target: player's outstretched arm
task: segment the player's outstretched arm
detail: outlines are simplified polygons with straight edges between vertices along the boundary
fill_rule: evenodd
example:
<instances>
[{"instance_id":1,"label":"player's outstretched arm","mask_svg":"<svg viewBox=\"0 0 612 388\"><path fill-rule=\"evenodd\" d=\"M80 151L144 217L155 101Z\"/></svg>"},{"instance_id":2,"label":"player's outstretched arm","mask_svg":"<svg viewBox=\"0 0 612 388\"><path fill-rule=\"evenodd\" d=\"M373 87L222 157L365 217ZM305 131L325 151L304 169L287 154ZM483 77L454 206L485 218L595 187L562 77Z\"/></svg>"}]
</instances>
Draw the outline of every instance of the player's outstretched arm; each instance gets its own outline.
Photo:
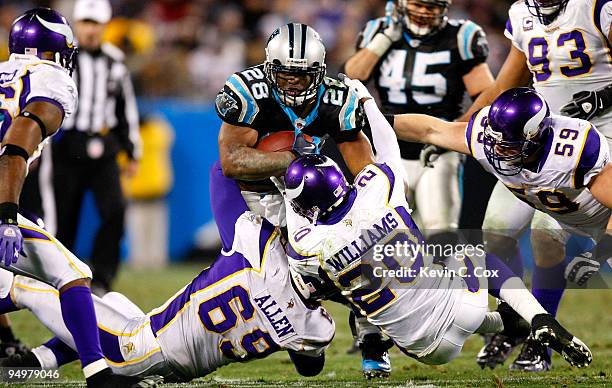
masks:
<instances>
[{"instance_id":1,"label":"player's outstretched arm","mask_svg":"<svg viewBox=\"0 0 612 388\"><path fill-rule=\"evenodd\" d=\"M224 122L221 127L218 140L220 157L223 173L226 177L245 180L259 180L268 178L272 176L279 176L284 174L288 166L295 157L293 153L289 151L279 152L264 152L253 148L257 141L258 136L257 131L252 128L234 125Z\"/></svg>"},{"instance_id":2,"label":"player's outstretched arm","mask_svg":"<svg viewBox=\"0 0 612 388\"><path fill-rule=\"evenodd\" d=\"M400 115L395 115L393 127L399 139L407 141L418 142L435 145L450 150L465 154L470 155L469 149L466 143L466 129L467 123L463 122L448 122L431 116L420 114L404 114Z\"/></svg>"},{"instance_id":3,"label":"player's outstretched arm","mask_svg":"<svg viewBox=\"0 0 612 388\"><path fill-rule=\"evenodd\" d=\"M367 165L373 163L374 159L371 145L367 137L360 131L355 139L351 141L347 141L337 144L339 150L350 172L355 176L359 174Z\"/></svg>"},{"instance_id":4,"label":"player's outstretched arm","mask_svg":"<svg viewBox=\"0 0 612 388\"><path fill-rule=\"evenodd\" d=\"M527 66L526 58L524 54L513 45L494 83L489 87L481 92L472 105L457 121L468 121L472 114L482 108L490 104L499 94L508 89L528 85L531 74Z\"/></svg>"},{"instance_id":5,"label":"player's outstretched arm","mask_svg":"<svg viewBox=\"0 0 612 388\"><path fill-rule=\"evenodd\" d=\"M588 187L594 197L602 204L612 210L612 164L607 164L599 174L598 174L589 182Z\"/></svg>"},{"instance_id":6,"label":"player's outstretched arm","mask_svg":"<svg viewBox=\"0 0 612 388\"><path fill-rule=\"evenodd\" d=\"M397 138L393 129L380 111L369 91L361 81L352 79L340 72L339 77L363 103L364 110L368 120L372 133L372 137L377 153L377 160L380 162L388 162L397 165L401 165L401 156L399 147L397 143Z\"/></svg>"},{"instance_id":7,"label":"player's outstretched arm","mask_svg":"<svg viewBox=\"0 0 612 388\"><path fill-rule=\"evenodd\" d=\"M36 101L28 104L20 115L15 118L9 128L2 142L2 154L0 158L0 203L18 203L26 172L28 160L43 139L43 133L45 138L56 132L62 123L64 112L57 106L49 102L41 101Z\"/></svg>"}]
</instances>

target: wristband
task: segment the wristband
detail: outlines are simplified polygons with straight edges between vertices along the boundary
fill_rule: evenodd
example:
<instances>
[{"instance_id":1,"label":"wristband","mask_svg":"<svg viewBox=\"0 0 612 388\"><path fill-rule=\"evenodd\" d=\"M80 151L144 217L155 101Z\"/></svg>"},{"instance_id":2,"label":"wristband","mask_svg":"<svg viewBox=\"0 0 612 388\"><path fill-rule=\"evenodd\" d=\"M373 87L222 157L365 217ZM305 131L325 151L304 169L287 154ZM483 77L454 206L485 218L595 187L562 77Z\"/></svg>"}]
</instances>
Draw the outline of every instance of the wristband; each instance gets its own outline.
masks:
<instances>
[{"instance_id":1,"label":"wristband","mask_svg":"<svg viewBox=\"0 0 612 388\"><path fill-rule=\"evenodd\" d=\"M602 108L601 106L600 109L602 111L607 109L611 107L612 105L612 84L609 85L596 91L601 96Z\"/></svg>"},{"instance_id":2,"label":"wristband","mask_svg":"<svg viewBox=\"0 0 612 388\"><path fill-rule=\"evenodd\" d=\"M3 156L18 156L24 159L27 164L28 161L30 156L29 155L27 151L23 148L19 146L12 144L5 144L0 151L0 157Z\"/></svg>"},{"instance_id":3,"label":"wristband","mask_svg":"<svg viewBox=\"0 0 612 388\"><path fill-rule=\"evenodd\" d=\"M18 223L17 219L18 209L18 205L15 203L9 202L0 203L0 224L6 224L17 225Z\"/></svg>"},{"instance_id":4,"label":"wristband","mask_svg":"<svg viewBox=\"0 0 612 388\"><path fill-rule=\"evenodd\" d=\"M387 36L383 33L377 33L374 37L366 46L366 48L376 54L377 56L382 57L392 44L392 39Z\"/></svg>"}]
</instances>

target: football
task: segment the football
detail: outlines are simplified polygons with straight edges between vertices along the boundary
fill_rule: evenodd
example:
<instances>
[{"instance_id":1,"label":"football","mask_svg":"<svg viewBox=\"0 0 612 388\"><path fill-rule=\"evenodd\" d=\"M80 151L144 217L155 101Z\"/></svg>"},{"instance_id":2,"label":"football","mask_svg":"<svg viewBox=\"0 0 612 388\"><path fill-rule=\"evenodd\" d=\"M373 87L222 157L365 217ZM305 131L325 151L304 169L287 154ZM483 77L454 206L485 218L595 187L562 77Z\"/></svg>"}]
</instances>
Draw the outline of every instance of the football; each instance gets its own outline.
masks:
<instances>
[{"instance_id":1,"label":"football","mask_svg":"<svg viewBox=\"0 0 612 388\"><path fill-rule=\"evenodd\" d=\"M294 131L280 131L278 132L273 132L266 135L259 140L255 146L255 148L262 151L271 152L275 152L290 151L293 145L295 136ZM307 141L312 141L312 137L308 135L304 135Z\"/></svg>"}]
</instances>

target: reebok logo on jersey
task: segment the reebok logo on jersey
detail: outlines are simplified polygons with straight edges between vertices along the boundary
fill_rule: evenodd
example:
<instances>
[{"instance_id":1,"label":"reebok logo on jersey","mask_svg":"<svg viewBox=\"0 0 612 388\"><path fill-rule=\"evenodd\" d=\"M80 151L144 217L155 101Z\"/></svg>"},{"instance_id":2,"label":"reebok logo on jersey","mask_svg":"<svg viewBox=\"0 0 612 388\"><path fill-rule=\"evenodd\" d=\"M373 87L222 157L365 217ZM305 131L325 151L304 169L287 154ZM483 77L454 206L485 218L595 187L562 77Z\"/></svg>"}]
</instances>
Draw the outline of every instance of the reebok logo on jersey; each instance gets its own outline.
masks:
<instances>
[{"instance_id":1,"label":"reebok logo on jersey","mask_svg":"<svg viewBox=\"0 0 612 388\"><path fill-rule=\"evenodd\" d=\"M533 30L533 18L531 17L525 17L523 20L523 31L528 31Z\"/></svg>"},{"instance_id":2,"label":"reebok logo on jersey","mask_svg":"<svg viewBox=\"0 0 612 388\"><path fill-rule=\"evenodd\" d=\"M580 105L585 113L590 113L593 107L591 103L587 102L585 102Z\"/></svg>"}]
</instances>

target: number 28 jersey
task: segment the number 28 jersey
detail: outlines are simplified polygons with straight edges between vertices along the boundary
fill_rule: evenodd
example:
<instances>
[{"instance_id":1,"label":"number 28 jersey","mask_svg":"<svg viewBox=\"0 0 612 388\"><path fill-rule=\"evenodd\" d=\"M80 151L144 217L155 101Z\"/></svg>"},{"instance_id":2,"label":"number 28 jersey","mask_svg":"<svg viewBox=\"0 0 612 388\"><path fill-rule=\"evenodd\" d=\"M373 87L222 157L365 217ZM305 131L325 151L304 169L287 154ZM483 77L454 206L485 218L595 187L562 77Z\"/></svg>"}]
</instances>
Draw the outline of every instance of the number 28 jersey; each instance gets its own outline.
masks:
<instances>
[{"instance_id":1,"label":"number 28 jersey","mask_svg":"<svg viewBox=\"0 0 612 388\"><path fill-rule=\"evenodd\" d=\"M328 134L338 143L354 140L365 124L363 110L355 93L342 83L329 77L324 78L314 102L315 106L312 113L300 118L292 108L284 105L276 98L273 90L266 79L264 65L260 64L236 73L230 76L216 98L216 112L223 121L233 125L250 127L258 131L258 139L269 133L281 131L291 131L297 126L306 134L319 137Z\"/></svg>"},{"instance_id":2,"label":"number 28 jersey","mask_svg":"<svg viewBox=\"0 0 612 388\"><path fill-rule=\"evenodd\" d=\"M548 214L565 226L588 235L595 237L604 230L611 214L610 210L596 200L586 186L609 162L609 146L605 137L588 121L556 115L552 115L553 121L552 128L545 138L544 149L537 169L531 170L524 168L518 175L506 176L497 173L488 161L484 152L483 136L486 123L485 122L490 107L485 107L473 115L468 124L466 132L466 140L471 153L486 170L495 176L518 198L535 208Z\"/></svg>"},{"instance_id":3,"label":"number 28 jersey","mask_svg":"<svg viewBox=\"0 0 612 388\"><path fill-rule=\"evenodd\" d=\"M382 111L387 114L416 113L425 114L452 121L461 115L463 98L466 90L462 77L471 71L475 66L486 62L489 50L485 34L481 27L471 21L451 19L440 31L422 40L413 39L405 32L400 40L392 44L388 51L382 56L372 75L381 103ZM368 22L360 34L357 49L363 49L379 31L383 30L385 18L378 18ZM418 151L423 147L414 143L399 141L403 159L418 159Z\"/></svg>"},{"instance_id":4,"label":"number 28 jersey","mask_svg":"<svg viewBox=\"0 0 612 388\"><path fill-rule=\"evenodd\" d=\"M543 25L531 14L523 1L516 1L509 10L509 19L506 25L505 34L511 40L514 47L523 52L527 60L527 65L532 74L533 85L536 90L544 95L552 111L558 114L560 108L571 100L574 93L600 89L612 82L612 60L607 38L612 18L612 0L569 0L565 10L550 25ZM612 138L612 109L590 120L609 138Z\"/></svg>"}]
</instances>

